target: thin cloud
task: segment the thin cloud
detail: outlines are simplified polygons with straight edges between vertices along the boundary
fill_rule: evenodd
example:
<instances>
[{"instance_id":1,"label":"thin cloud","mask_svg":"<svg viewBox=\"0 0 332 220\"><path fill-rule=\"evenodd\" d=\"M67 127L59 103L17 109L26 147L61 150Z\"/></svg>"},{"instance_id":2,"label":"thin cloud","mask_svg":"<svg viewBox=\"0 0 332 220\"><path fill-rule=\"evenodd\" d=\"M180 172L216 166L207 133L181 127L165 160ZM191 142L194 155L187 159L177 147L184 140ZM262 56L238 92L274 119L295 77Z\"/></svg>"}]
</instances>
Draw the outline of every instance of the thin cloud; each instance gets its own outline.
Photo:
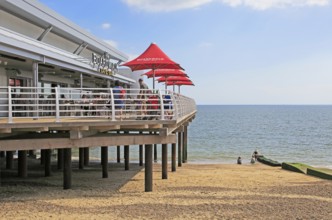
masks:
<instances>
[{"instance_id":1,"label":"thin cloud","mask_svg":"<svg viewBox=\"0 0 332 220\"><path fill-rule=\"evenodd\" d=\"M164 1L158 0L122 0L124 3L131 7L141 10L151 12L158 12L165 11L163 12L175 11L185 9L189 9L196 8L214 1L215 0L180 0L182 1L174 0L162 0Z\"/></svg>"},{"instance_id":2,"label":"thin cloud","mask_svg":"<svg viewBox=\"0 0 332 220\"><path fill-rule=\"evenodd\" d=\"M214 2L218 2L231 7L247 7L251 8L255 10L265 10L273 8L297 7L312 6L326 6L330 4L331 0L180 0L182 1L174 0L166 0L162 1L158 0L121 0L126 4L131 7L141 10L151 12L166 12L179 10L199 8L201 6Z\"/></svg>"},{"instance_id":3,"label":"thin cloud","mask_svg":"<svg viewBox=\"0 0 332 220\"><path fill-rule=\"evenodd\" d=\"M209 42L201 42L198 46L201 48L208 48L213 46L213 44Z\"/></svg>"},{"instance_id":4,"label":"thin cloud","mask_svg":"<svg viewBox=\"0 0 332 220\"><path fill-rule=\"evenodd\" d=\"M111 25L110 23L104 23L100 26L103 27L101 28L105 30L110 29Z\"/></svg>"},{"instance_id":5,"label":"thin cloud","mask_svg":"<svg viewBox=\"0 0 332 220\"><path fill-rule=\"evenodd\" d=\"M108 43L110 45L115 48L118 48L118 43L112 40L104 40L104 42Z\"/></svg>"},{"instance_id":6,"label":"thin cloud","mask_svg":"<svg viewBox=\"0 0 332 220\"><path fill-rule=\"evenodd\" d=\"M256 10L266 10L272 8L277 8L294 7L315 6L325 6L329 5L330 1L331 0L267 0L218 0L223 3L232 7L244 6L252 8Z\"/></svg>"}]
</instances>

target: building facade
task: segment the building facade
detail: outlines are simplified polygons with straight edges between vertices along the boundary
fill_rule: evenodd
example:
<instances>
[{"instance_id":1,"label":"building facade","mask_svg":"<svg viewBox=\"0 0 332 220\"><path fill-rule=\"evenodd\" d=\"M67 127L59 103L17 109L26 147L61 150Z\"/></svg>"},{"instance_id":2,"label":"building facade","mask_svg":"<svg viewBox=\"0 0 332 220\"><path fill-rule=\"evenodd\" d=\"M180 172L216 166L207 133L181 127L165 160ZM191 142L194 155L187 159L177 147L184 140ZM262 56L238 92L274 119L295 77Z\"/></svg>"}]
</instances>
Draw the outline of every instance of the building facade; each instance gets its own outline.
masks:
<instances>
[{"instance_id":1,"label":"building facade","mask_svg":"<svg viewBox=\"0 0 332 220\"><path fill-rule=\"evenodd\" d=\"M128 59L127 55L114 48L105 42L97 38L83 29L47 7L35 0L1 0L0 5L0 86L51 87L57 85L57 86L74 88L91 87L89 88L109 87L115 79L129 85L135 82L133 79L123 76L119 73L118 64Z\"/></svg>"}]
</instances>

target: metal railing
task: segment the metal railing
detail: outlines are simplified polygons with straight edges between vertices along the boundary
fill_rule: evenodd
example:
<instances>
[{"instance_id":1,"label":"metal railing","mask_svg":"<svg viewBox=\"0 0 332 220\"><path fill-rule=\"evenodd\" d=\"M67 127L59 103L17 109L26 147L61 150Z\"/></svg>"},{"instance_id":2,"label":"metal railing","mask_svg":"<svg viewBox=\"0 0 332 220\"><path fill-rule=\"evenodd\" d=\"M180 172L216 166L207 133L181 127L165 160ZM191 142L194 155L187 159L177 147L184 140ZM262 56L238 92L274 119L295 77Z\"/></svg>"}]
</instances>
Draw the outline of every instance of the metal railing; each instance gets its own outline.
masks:
<instances>
[{"instance_id":1,"label":"metal railing","mask_svg":"<svg viewBox=\"0 0 332 220\"><path fill-rule=\"evenodd\" d=\"M0 119L8 119L8 123L13 123L15 118L55 118L56 122L60 122L61 119L72 118L84 118L109 119L113 121L120 120L175 120L193 112L196 110L196 104L194 100L180 94L171 91L159 90L128 89L110 88L69 88L55 87L51 88L39 87L12 87L0 87Z\"/></svg>"}]
</instances>

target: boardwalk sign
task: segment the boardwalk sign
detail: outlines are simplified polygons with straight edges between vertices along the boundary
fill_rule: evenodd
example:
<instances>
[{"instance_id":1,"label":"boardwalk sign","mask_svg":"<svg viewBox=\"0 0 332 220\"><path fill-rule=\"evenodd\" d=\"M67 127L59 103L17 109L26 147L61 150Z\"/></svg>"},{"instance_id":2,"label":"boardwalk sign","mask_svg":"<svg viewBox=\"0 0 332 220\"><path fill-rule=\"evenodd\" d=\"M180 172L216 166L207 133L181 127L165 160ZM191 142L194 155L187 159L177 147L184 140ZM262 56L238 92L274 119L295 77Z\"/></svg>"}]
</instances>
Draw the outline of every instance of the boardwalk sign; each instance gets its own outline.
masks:
<instances>
[{"instance_id":1,"label":"boardwalk sign","mask_svg":"<svg viewBox=\"0 0 332 220\"><path fill-rule=\"evenodd\" d=\"M96 55L98 54L92 53L92 64L93 68L97 68L97 71L107 75L114 75L116 74L118 70L118 66L117 63L115 63L111 62L111 56L106 52L101 56Z\"/></svg>"}]
</instances>

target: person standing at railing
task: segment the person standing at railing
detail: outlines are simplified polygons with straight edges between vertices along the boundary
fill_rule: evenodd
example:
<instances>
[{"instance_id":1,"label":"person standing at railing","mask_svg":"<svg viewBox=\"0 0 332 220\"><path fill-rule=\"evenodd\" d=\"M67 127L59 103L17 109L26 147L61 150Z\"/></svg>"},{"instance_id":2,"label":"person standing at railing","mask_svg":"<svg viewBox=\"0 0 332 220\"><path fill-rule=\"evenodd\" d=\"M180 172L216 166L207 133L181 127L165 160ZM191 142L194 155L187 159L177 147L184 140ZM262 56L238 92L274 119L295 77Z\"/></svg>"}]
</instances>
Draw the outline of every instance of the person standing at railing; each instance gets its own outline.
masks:
<instances>
[{"instance_id":1,"label":"person standing at railing","mask_svg":"<svg viewBox=\"0 0 332 220\"><path fill-rule=\"evenodd\" d=\"M126 96L126 92L125 90L120 84L118 80L116 80L115 83L115 87L113 89L114 99L115 109L115 113L120 115L120 120L122 120L122 112L124 108L124 100Z\"/></svg>"},{"instance_id":2,"label":"person standing at railing","mask_svg":"<svg viewBox=\"0 0 332 220\"><path fill-rule=\"evenodd\" d=\"M81 100L82 104L81 109L85 111L83 111L83 116L87 116L89 112L89 104L90 102L87 95L85 94L83 94L82 97L82 102Z\"/></svg>"},{"instance_id":3,"label":"person standing at railing","mask_svg":"<svg viewBox=\"0 0 332 220\"><path fill-rule=\"evenodd\" d=\"M167 94L163 96L163 101L164 109L165 119L168 120L172 119L173 112L172 111L173 108L172 103L171 96L168 94Z\"/></svg>"},{"instance_id":4,"label":"person standing at railing","mask_svg":"<svg viewBox=\"0 0 332 220\"><path fill-rule=\"evenodd\" d=\"M147 116L147 107L146 103L148 96L147 98L147 93L149 88L148 87L144 82L142 78L140 78L138 82L139 82L140 87L140 91L138 96L137 97L138 100L140 105L141 117L143 118L146 114Z\"/></svg>"},{"instance_id":5,"label":"person standing at railing","mask_svg":"<svg viewBox=\"0 0 332 220\"><path fill-rule=\"evenodd\" d=\"M158 112L160 108L159 99L159 98L156 94L152 94L150 90L149 89L147 95L149 96L147 100L147 106L149 118L147 118L151 120L153 119L157 119L158 117Z\"/></svg>"}]
</instances>

